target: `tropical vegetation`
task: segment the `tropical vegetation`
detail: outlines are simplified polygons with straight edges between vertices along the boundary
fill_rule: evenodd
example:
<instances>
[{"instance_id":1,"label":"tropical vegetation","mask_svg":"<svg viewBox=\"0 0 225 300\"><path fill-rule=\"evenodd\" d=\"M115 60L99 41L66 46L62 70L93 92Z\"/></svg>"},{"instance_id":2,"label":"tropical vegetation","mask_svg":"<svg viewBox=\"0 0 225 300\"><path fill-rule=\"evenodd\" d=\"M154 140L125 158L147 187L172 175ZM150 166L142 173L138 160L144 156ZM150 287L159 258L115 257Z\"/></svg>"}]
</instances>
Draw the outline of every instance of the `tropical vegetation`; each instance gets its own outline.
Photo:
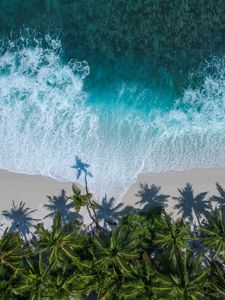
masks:
<instances>
[{"instance_id":1,"label":"tropical vegetation","mask_svg":"<svg viewBox=\"0 0 225 300\"><path fill-rule=\"evenodd\" d=\"M51 212L46 216L53 219L51 228L46 228L40 220L32 218L32 211L22 203L18 206L14 203L11 210L1 213L11 222L11 226L2 233L0 240L0 299L30 299L34 300L47 299L96 299L109 300L119 299L123 300L148 299L175 299L179 300L212 299L225 299L225 224L223 194L223 187L217 183L218 194L206 200L206 193L201 193L195 196L191 185L187 184L183 189L178 189L179 197L174 198L177 202L176 207L179 211L182 218L174 220L165 212L165 208L168 195L159 194L160 187L141 185L141 191L137 194L144 209L128 207L123 208L122 204L116 206L115 200L104 198L101 204L95 203L87 187L84 193L76 186L72 186L73 195L69 196L63 190L59 197L48 197L50 203L44 206ZM91 226L85 225L79 212L84 207L89 210ZM19 219L23 221L24 227L20 226ZM185 201L190 203L189 209Z\"/></svg>"}]
</instances>

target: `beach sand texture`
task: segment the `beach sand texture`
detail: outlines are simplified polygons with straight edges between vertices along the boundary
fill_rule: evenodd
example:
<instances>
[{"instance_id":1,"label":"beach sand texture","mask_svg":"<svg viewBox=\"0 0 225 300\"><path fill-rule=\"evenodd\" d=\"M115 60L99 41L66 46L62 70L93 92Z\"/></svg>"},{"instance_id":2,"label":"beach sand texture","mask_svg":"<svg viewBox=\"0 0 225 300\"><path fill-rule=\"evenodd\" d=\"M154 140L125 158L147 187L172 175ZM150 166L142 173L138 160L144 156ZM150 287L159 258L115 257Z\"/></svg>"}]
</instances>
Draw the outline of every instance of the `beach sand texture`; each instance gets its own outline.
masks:
<instances>
[{"instance_id":1,"label":"beach sand texture","mask_svg":"<svg viewBox=\"0 0 225 300\"><path fill-rule=\"evenodd\" d=\"M221 168L222 169L196 169L182 172L172 171L156 174L157 173L140 174L135 183L133 183L123 197L121 202L129 206L137 206L135 203L141 200L140 193L144 191L141 185L147 184L148 188L145 194L146 197L151 197L151 184L161 187L159 194L169 195L166 211L175 218L177 217L177 210L173 209L176 202L172 197L178 196L177 188L183 188L188 181L192 184L195 194L202 192L208 192L207 198L218 193L216 189L216 182L219 182L223 186L225 186L225 169ZM0 188L1 192L0 211L10 209L13 201L18 205L22 201L26 203L26 207L38 210L31 216L41 219L49 213L43 205L48 202L47 196L60 196L63 190L65 190L68 197L71 193L71 182L60 182L47 177L36 175L29 175L12 173L4 170L0 170ZM90 222L86 211L82 210L86 224ZM45 223L48 227L51 223L51 218L46 218ZM1 223L3 222L6 227L9 223L1 216Z\"/></svg>"}]
</instances>

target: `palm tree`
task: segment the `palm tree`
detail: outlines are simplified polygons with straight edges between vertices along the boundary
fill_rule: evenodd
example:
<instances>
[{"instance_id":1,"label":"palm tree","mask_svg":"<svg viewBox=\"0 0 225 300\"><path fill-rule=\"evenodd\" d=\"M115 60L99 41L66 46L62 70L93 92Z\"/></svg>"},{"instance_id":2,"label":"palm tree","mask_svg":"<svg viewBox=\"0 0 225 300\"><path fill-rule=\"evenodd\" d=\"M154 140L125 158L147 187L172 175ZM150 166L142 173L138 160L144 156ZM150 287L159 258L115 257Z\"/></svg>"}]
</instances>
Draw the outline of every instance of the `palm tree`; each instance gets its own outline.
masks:
<instances>
[{"instance_id":1,"label":"palm tree","mask_svg":"<svg viewBox=\"0 0 225 300\"><path fill-rule=\"evenodd\" d=\"M102 235L93 238L93 243L92 252L94 263L93 267L97 273L96 279L98 283L98 299L123 299L120 294L121 292L123 281L124 276L128 276L131 272L134 265L138 263L139 251L139 240L131 238L131 230L125 225L123 225L117 229L113 229L112 232Z\"/></svg>"},{"instance_id":2,"label":"palm tree","mask_svg":"<svg viewBox=\"0 0 225 300\"><path fill-rule=\"evenodd\" d=\"M122 273L130 272L130 266L133 262L138 256L138 247L137 249L138 241L136 240L130 240L130 230L125 226L121 226L120 228L111 232L103 237L99 236L93 238L93 247L92 252L94 259L94 263L96 268L101 270L110 271L116 271Z\"/></svg>"},{"instance_id":3,"label":"palm tree","mask_svg":"<svg viewBox=\"0 0 225 300\"><path fill-rule=\"evenodd\" d=\"M155 244L160 246L164 251L169 254L170 258L173 254L174 256L177 250L181 250L188 249L188 243L191 239L190 232L190 226L189 224L185 224L183 220L178 220L175 222L170 219L169 216L164 213L163 217L160 219L156 221L158 226L157 225L156 237L154 240Z\"/></svg>"},{"instance_id":4,"label":"palm tree","mask_svg":"<svg viewBox=\"0 0 225 300\"><path fill-rule=\"evenodd\" d=\"M37 241L33 243L37 250L48 254L50 263L57 264L61 264L66 258L72 260L74 264L80 267L88 267L89 263L86 261L81 259L79 251L85 249L85 244L88 240L86 233L82 233L75 226L75 224L69 224L63 227L61 221L61 217L59 213L53 220L53 225L51 231L44 228L43 224L38 224L37 228L35 233L37 237Z\"/></svg>"},{"instance_id":5,"label":"palm tree","mask_svg":"<svg viewBox=\"0 0 225 300\"><path fill-rule=\"evenodd\" d=\"M89 177L93 177L92 173L88 170L91 166L89 164L85 163L77 156L75 156L75 163L76 164L71 167L72 168L76 169L77 173L77 179L79 179L83 173L84 175L84 183L85 187L86 195L82 195L80 189L74 184L72 185L73 195L68 199L71 199L74 205L75 209L79 212L80 208L83 206L85 206L88 212L89 216L95 224L96 225L96 229L98 232L101 228L98 223L97 216L96 218L95 206L94 202L91 200L93 196L89 191L87 178Z\"/></svg>"},{"instance_id":6,"label":"palm tree","mask_svg":"<svg viewBox=\"0 0 225 300\"><path fill-rule=\"evenodd\" d=\"M24 266L22 261L24 257L29 257L31 252L29 248L25 247L24 242L20 237L18 233L8 233L6 230L0 238L0 296L1 299L21 299L16 297L11 288L17 284L18 276L17 277L18 270L24 270Z\"/></svg>"},{"instance_id":7,"label":"palm tree","mask_svg":"<svg viewBox=\"0 0 225 300\"><path fill-rule=\"evenodd\" d=\"M29 248L25 247L24 242L20 237L18 233L10 233L6 230L0 239L0 266L3 267L10 268L13 270L17 270L23 268L22 264L21 259L25 257L29 257L30 253L30 252Z\"/></svg>"},{"instance_id":8,"label":"palm tree","mask_svg":"<svg viewBox=\"0 0 225 300\"><path fill-rule=\"evenodd\" d=\"M225 191L219 183L216 183L216 187L219 194L219 196L213 195L211 199L213 201L217 202L217 203L219 207L223 213L224 215L225 213Z\"/></svg>"},{"instance_id":9,"label":"palm tree","mask_svg":"<svg viewBox=\"0 0 225 300\"><path fill-rule=\"evenodd\" d=\"M96 287L97 300L110 299L122 299L120 296L122 285L123 276L122 274L115 271L116 270L112 270L109 272L110 271L105 271L100 273L99 272L97 277L96 275L96 282L98 283Z\"/></svg>"},{"instance_id":10,"label":"palm tree","mask_svg":"<svg viewBox=\"0 0 225 300\"><path fill-rule=\"evenodd\" d=\"M58 299L62 300L79 299L84 299L88 293L89 289L87 285L91 284L92 277L88 274L86 270L84 272L80 272L75 266L68 261L64 261L63 263L55 268L51 269L49 276L49 281L46 294L47 298L53 300Z\"/></svg>"},{"instance_id":11,"label":"palm tree","mask_svg":"<svg viewBox=\"0 0 225 300\"><path fill-rule=\"evenodd\" d=\"M139 247L144 251L152 252L154 247L153 246L153 242L155 237L156 227L156 220L161 218L161 212L162 211L157 208L152 208L154 209L150 209L147 213L139 213L141 214L133 213L124 216L122 220L121 221L121 225L124 226L124 225L128 227L130 231L130 239L138 242L138 247Z\"/></svg>"},{"instance_id":12,"label":"palm tree","mask_svg":"<svg viewBox=\"0 0 225 300\"><path fill-rule=\"evenodd\" d=\"M225 275L224 262L220 262L216 260L213 260L211 264L210 288L212 291L213 296L216 297L213 299L224 299L225 297Z\"/></svg>"},{"instance_id":13,"label":"palm tree","mask_svg":"<svg viewBox=\"0 0 225 300\"><path fill-rule=\"evenodd\" d=\"M149 187L148 184L140 184L141 190L135 195L141 199L135 203L141 205L144 205L143 210L146 211L152 208L162 206L166 206L167 198L168 200L169 195L167 195L159 194L161 189L162 188L153 184Z\"/></svg>"},{"instance_id":14,"label":"palm tree","mask_svg":"<svg viewBox=\"0 0 225 300\"><path fill-rule=\"evenodd\" d=\"M17 232L21 234L24 238L26 242L28 242L27 237L27 236L30 232L30 230L39 219L35 219L31 217L31 214L35 212L37 210L31 210L30 208L26 207L25 206L25 202L20 202L19 206L16 205L14 201L13 200L12 207L10 210L3 210L2 215L7 219L11 221L11 226L9 230L9 232Z\"/></svg>"},{"instance_id":15,"label":"palm tree","mask_svg":"<svg viewBox=\"0 0 225 300\"><path fill-rule=\"evenodd\" d=\"M115 198L111 198L108 200L106 194L105 196L102 200L101 204L99 204L96 202L94 202L96 206L95 208L96 210L96 217L98 220L99 221L103 221L103 228L107 229L108 226L106 225L116 225L117 220L119 220L121 213L120 209L121 209L123 205L124 204L120 203L117 205L115 205Z\"/></svg>"},{"instance_id":16,"label":"palm tree","mask_svg":"<svg viewBox=\"0 0 225 300\"><path fill-rule=\"evenodd\" d=\"M60 213L62 221L62 225L64 226L67 223L71 221L78 220L82 220L82 216L77 212L72 212L71 209L75 207L74 206L72 202L69 202L69 198L66 195L66 194L65 190L61 190L61 195L57 197L56 196L50 197L52 196L47 196L48 200L49 200L49 204L44 204L44 208L45 206L50 212L49 214L44 217L46 218L50 217L53 218L59 213Z\"/></svg>"},{"instance_id":17,"label":"palm tree","mask_svg":"<svg viewBox=\"0 0 225 300\"><path fill-rule=\"evenodd\" d=\"M163 256L157 269L153 290L156 295L156 299L167 299L186 300L190 300L205 299L205 290L209 284L207 278L209 270L203 267L203 256L201 255L194 256L191 252L187 251L185 252L177 251L175 256L171 258L167 256Z\"/></svg>"},{"instance_id":18,"label":"palm tree","mask_svg":"<svg viewBox=\"0 0 225 300\"><path fill-rule=\"evenodd\" d=\"M49 277L49 273L51 269L53 264L50 264L44 257L43 253L39 252L36 256L32 258L26 259L26 269L18 274L20 275L20 280L15 288L13 288L13 292L17 295L21 295L25 297L25 299L38 300L44 299L46 297L48 286L50 282Z\"/></svg>"},{"instance_id":19,"label":"palm tree","mask_svg":"<svg viewBox=\"0 0 225 300\"><path fill-rule=\"evenodd\" d=\"M219 211L212 212L210 216L207 220L204 225L201 229L202 236L201 239L201 243L206 247L210 249L213 253L213 258L214 258L218 255L222 257L225 261L225 219L220 209Z\"/></svg>"},{"instance_id":20,"label":"palm tree","mask_svg":"<svg viewBox=\"0 0 225 300\"><path fill-rule=\"evenodd\" d=\"M71 200L76 211L79 212L81 208L82 207L86 207L87 210L90 218L98 225L95 210L96 205L91 200L93 196L91 193L87 192L86 194L82 194L80 189L74 184L73 183L72 188L73 193L69 198L67 198ZM92 209L93 215L91 212Z\"/></svg>"},{"instance_id":21,"label":"palm tree","mask_svg":"<svg viewBox=\"0 0 225 300\"><path fill-rule=\"evenodd\" d=\"M173 199L177 200L178 204L175 205L175 208L179 210L178 214L182 213L182 218L187 219L193 222L193 210L199 224L200 226L200 219L202 216L206 216L209 211L210 207L209 203L205 198L208 192L206 192L200 193L195 196L194 195L193 189L190 183L187 183L185 187L182 189L178 189L180 196L178 197L173 197Z\"/></svg>"},{"instance_id":22,"label":"palm tree","mask_svg":"<svg viewBox=\"0 0 225 300\"><path fill-rule=\"evenodd\" d=\"M143 258L142 262L135 265L131 267L131 273L129 277L125 277L123 281L120 293L121 299L134 300L142 299L145 300L155 299L153 292L153 281L155 274L154 268L153 268L151 260L147 255L144 255Z\"/></svg>"}]
</instances>

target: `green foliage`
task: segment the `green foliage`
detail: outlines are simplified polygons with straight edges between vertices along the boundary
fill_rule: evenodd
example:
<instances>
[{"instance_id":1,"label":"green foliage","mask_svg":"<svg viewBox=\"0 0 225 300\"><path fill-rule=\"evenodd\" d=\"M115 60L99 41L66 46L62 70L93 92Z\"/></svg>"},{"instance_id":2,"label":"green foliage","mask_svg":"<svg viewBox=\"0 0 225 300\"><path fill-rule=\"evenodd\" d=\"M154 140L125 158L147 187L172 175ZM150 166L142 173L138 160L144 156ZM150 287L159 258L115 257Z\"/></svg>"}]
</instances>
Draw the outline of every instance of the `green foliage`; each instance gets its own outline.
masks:
<instances>
[{"instance_id":1,"label":"green foliage","mask_svg":"<svg viewBox=\"0 0 225 300\"><path fill-rule=\"evenodd\" d=\"M124 280L122 287L121 295L123 299L141 299L145 300L150 299L154 299L153 286L153 281L155 277L155 271L150 258L145 254L142 259L141 262L133 266L130 274Z\"/></svg>"},{"instance_id":2,"label":"green foliage","mask_svg":"<svg viewBox=\"0 0 225 300\"><path fill-rule=\"evenodd\" d=\"M80 259L78 254L80 250L82 250L87 242L88 238L86 234L80 232L78 228L77 224L69 224L62 227L60 214L54 217L52 229L48 230L44 228L43 224L38 224L36 232L37 240L34 244L36 248L39 252L47 253L49 258L49 262L55 264L59 264L63 262L68 258L72 260L77 266L83 267L85 264Z\"/></svg>"},{"instance_id":3,"label":"green foliage","mask_svg":"<svg viewBox=\"0 0 225 300\"><path fill-rule=\"evenodd\" d=\"M24 243L22 239L20 237L18 233L8 233L6 230L0 240L0 267L11 268L9 269L16 270L21 269L23 266L20 259L28 257L30 255L30 251L29 248L24 247Z\"/></svg>"},{"instance_id":4,"label":"green foliage","mask_svg":"<svg viewBox=\"0 0 225 300\"><path fill-rule=\"evenodd\" d=\"M34 300L38 300L42 299L46 291L45 289L46 289L50 280L49 276L49 272L52 266L53 265L49 263L49 261L44 259L44 257L43 253L39 252L37 256L27 259L26 260L26 267L24 271L22 273L21 270L19 276L20 274L19 286L14 288L13 290L16 295L24 295L30 299Z\"/></svg>"},{"instance_id":5,"label":"green foliage","mask_svg":"<svg viewBox=\"0 0 225 300\"><path fill-rule=\"evenodd\" d=\"M82 207L88 206L90 205L90 201L92 197L92 194L90 193L82 194L80 189L74 184L73 183L72 188L73 193L69 198L73 204L75 209L79 212Z\"/></svg>"},{"instance_id":6,"label":"green foliage","mask_svg":"<svg viewBox=\"0 0 225 300\"><path fill-rule=\"evenodd\" d=\"M64 224L60 214L55 214L51 229L46 229L42 223L38 224L32 238L29 242L20 238L19 233L10 233L6 230L0 238L0 300L29 299L33 300L50 299L58 300L83 299L90 295L99 300L106 300L173 299L177 300L224 299L225 293L225 241L224 237L225 229L225 221L222 212L218 209L210 213L208 218L193 230L191 230L193 224L180 219L173 221L165 212L163 207L155 207L147 211L127 208L122 211L127 213L119 218L118 224L114 225L112 230L100 227L98 231L93 230L86 232L82 224L76 221ZM82 195L77 188L73 190L74 194ZM199 247L194 247L193 242L199 243ZM98 220L93 220L93 223L98 224Z\"/></svg>"},{"instance_id":7,"label":"green foliage","mask_svg":"<svg viewBox=\"0 0 225 300\"><path fill-rule=\"evenodd\" d=\"M125 225L130 228L130 236L132 240L136 240L143 249L147 249L153 238L154 230L154 222L152 222L145 216L147 215L141 215L132 213L124 217L121 224Z\"/></svg>"},{"instance_id":8,"label":"green foliage","mask_svg":"<svg viewBox=\"0 0 225 300\"><path fill-rule=\"evenodd\" d=\"M210 288L212 291L212 293L213 297L224 298L225 296L225 272L223 264L223 262L215 261L212 262L211 275L212 279L211 283Z\"/></svg>"},{"instance_id":9,"label":"green foliage","mask_svg":"<svg viewBox=\"0 0 225 300\"><path fill-rule=\"evenodd\" d=\"M138 258L138 240L131 240L130 234L130 230L126 226L122 226L116 230L114 230L109 234L102 237L100 236L93 239L93 254L95 266L97 268L103 269L109 272L116 272L123 273L130 272L130 267L134 260Z\"/></svg>"},{"instance_id":10,"label":"green foliage","mask_svg":"<svg viewBox=\"0 0 225 300\"><path fill-rule=\"evenodd\" d=\"M186 300L205 299L207 294L205 292L209 283L207 276L209 270L202 265L203 261L203 255L195 255L187 250L187 252L177 251L172 258L168 258L167 256L163 256L156 278L156 282L157 284L154 289L158 299L167 299Z\"/></svg>"},{"instance_id":11,"label":"green foliage","mask_svg":"<svg viewBox=\"0 0 225 300\"><path fill-rule=\"evenodd\" d=\"M225 260L225 219L222 214L221 210L217 211L214 211L210 216L205 223L204 227L200 230L203 236L201 240L203 245L212 250L213 254L213 258L214 258L219 255L220 256Z\"/></svg>"},{"instance_id":12,"label":"green foliage","mask_svg":"<svg viewBox=\"0 0 225 300\"><path fill-rule=\"evenodd\" d=\"M185 224L183 220L178 220L175 222L171 220L168 216L169 215L164 214L164 216L159 220L157 220L159 230L156 233L156 237L154 243L161 246L166 253L171 257L175 255L176 251L180 251L189 248L188 242L189 242L191 238L190 231L190 226L189 224Z\"/></svg>"}]
</instances>

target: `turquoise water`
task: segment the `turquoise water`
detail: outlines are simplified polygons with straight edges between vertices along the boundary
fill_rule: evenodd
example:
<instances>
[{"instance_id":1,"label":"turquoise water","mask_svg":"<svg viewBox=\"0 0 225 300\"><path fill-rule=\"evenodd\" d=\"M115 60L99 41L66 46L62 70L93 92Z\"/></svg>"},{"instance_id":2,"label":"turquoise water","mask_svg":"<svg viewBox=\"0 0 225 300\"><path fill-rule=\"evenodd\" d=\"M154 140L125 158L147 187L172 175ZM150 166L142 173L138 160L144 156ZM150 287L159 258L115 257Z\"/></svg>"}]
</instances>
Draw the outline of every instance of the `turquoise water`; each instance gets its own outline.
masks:
<instances>
[{"instance_id":1,"label":"turquoise water","mask_svg":"<svg viewBox=\"0 0 225 300\"><path fill-rule=\"evenodd\" d=\"M225 163L225 95L225 31L224 27L225 3L213 1L181 1L149 0L145 1L121 0L106 1L34 0L27 1L17 0L2 0L0 6L0 163L0 167L12 171L33 174L42 174L61 180L76 180L74 165L76 156L90 165L90 170L93 176L89 178L90 189L100 197L106 193L119 199L140 172L157 172L169 170L184 170L192 168L224 167Z\"/></svg>"},{"instance_id":2,"label":"turquoise water","mask_svg":"<svg viewBox=\"0 0 225 300\"><path fill-rule=\"evenodd\" d=\"M97 195L109 194L119 198L140 172L158 172L168 170L182 170L199 167L216 167L225 166L225 58L214 59L207 63L193 75L202 83L196 88L186 88L177 96L167 74L161 75L161 81L152 75L142 80L143 69L128 66L127 62L120 62L118 74L113 73L115 68L108 63L95 67L96 73L92 74L92 66L85 61L65 61L60 40L53 39L48 35L44 44L41 40L23 36L18 40L10 40L2 46L0 64L0 141L1 147L0 168L31 174L42 174L62 180L74 180L75 176L73 167L76 155L89 164L93 177L88 180L91 188ZM129 69L134 72L130 74L126 73Z\"/></svg>"}]
</instances>

